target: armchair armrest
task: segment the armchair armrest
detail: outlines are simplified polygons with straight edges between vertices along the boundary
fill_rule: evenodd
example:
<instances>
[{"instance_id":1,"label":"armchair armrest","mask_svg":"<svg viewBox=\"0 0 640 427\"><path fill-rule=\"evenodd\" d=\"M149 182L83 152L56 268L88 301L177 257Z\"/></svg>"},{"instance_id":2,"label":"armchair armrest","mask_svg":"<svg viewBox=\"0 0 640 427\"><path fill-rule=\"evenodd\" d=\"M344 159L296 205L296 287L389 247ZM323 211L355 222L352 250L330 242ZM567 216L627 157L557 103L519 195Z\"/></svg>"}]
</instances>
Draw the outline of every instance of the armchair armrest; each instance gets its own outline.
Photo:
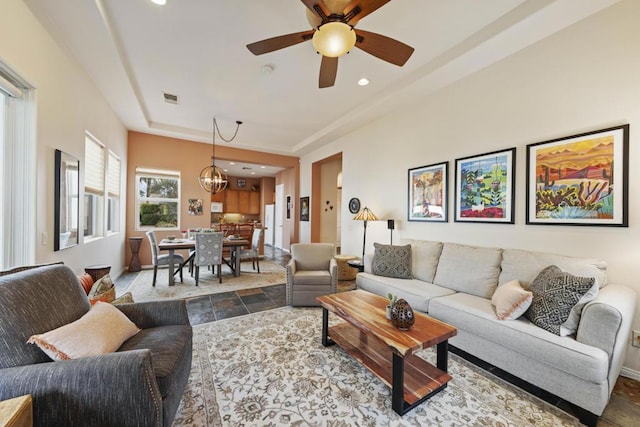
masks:
<instances>
[{"instance_id":1,"label":"armchair armrest","mask_svg":"<svg viewBox=\"0 0 640 427\"><path fill-rule=\"evenodd\" d=\"M6 399L30 393L33 399L33 415L34 425L97 426L162 426L162 398L153 373L150 350L134 350L60 362L52 362L0 369L0 399Z\"/></svg>"},{"instance_id":2,"label":"armchair armrest","mask_svg":"<svg viewBox=\"0 0 640 427\"><path fill-rule=\"evenodd\" d=\"M329 268L331 276L331 292L336 294L337 290L337 262L335 258L331 258Z\"/></svg>"},{"instance_id":3,"label":"armchair armrest","mask_svg":"<svg viewBox=\"0 0 640 427\"><path fill-rule=\"evenodd\" d=\"M190 323L186 307L186 300L169 300L165 301L158 301L116 305L126 316L140 328L144 329L154 327L172 325L189 325Z\"/></svg>"}]
</instances>

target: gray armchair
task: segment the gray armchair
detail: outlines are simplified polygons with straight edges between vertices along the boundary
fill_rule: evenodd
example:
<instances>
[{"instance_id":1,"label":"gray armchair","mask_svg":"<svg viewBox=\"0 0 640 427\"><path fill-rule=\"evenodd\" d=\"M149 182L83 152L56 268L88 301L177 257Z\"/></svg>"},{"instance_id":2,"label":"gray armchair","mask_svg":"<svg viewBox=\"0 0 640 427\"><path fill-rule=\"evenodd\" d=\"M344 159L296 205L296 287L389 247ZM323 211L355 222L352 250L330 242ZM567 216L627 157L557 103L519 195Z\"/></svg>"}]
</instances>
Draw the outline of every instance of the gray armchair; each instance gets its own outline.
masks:
<instances>
[{"instance_id":1,"label":"gray armchair","mask_svg":"<svg viewBox=\"0 0 640 427\"><path fill-rule=\"evenodd\" d=\"M0 399L4 400L26 394L32 394L34 426L171 426L189 376L192 357L192 333L184 300L127 304L116 306L142 330L128 340L114 353L65 361L53 361L35 345L26 343L31 335L45 332L77 320L90 309L90 304L76 276L69 268L62 265L51 265L0 275Z\"/></svg>"},{"instance_id":2,"label":"gray armchair","mask_svg":"<svg viewBox=\"0 0 640 427\"><path fill-rule=\"evenodd\" d=\"M286 299L288 305L297 306L319 306L315 297L336 292L337 284L337 264L334 258L335 248L333 244L323 243L299 243L291 245L291 259L286 268Z\"/></svg>"}]
</instances>

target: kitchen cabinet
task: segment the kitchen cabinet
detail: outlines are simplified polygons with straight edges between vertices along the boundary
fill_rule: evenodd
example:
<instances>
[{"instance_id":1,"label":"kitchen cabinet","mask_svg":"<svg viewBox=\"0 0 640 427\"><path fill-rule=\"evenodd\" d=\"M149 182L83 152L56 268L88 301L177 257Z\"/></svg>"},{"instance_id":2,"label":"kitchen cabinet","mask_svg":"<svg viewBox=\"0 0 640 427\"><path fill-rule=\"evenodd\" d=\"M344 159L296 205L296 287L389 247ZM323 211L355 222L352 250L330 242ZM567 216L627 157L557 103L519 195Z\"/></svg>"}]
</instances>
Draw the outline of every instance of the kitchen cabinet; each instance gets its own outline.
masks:
<instances>
[{"instance_id":1,"label":"kitchen cabinet","mask_svg":"<svg viewBox=\"0 0 640 427\"><path fill-rule=\"evenodd\" d=\"M261 206L260 203L260 192L256 191L252 191L232 190L228 189L222 192L212 195L210 200L213 202L223 202L223 213L236 213L254 215L259 215Z\"/></svg>"}]
</instances>

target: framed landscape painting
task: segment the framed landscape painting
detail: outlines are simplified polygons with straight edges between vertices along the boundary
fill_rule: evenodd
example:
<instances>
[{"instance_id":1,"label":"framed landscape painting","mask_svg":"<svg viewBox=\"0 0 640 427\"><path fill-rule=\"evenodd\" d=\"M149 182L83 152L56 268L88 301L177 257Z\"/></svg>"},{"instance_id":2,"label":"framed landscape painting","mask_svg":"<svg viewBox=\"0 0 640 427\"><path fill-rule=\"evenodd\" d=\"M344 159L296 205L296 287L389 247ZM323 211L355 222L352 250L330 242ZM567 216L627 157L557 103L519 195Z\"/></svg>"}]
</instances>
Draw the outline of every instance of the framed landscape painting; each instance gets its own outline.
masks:
<instances>
[{"instance_id":1,"label":"framed landscape painting","mask_svg":"<svg viewBox=\"0 0 640 427\"><path fill-rule=\"evenodd\" d=\"M526 220L527 224L607 226L628 226L628 152L629 124L610 128L527 145L527 195Z\"/></svg>"},{"instance_id":2,"label":"framed landscape painting","mask_svg":"<svg viewBox=\"0 0 640 427\"><path fill-rule=\"evenodd\" d=\"M516 147L511 149L463 158L456 159L455 194L455 222L481 222L514 224L514 211L515 165Z\"/></svg>"},{"instance_id":3,"label":"framed landscape painting","mask_svg":"<svg viewBox=\"0 0 640 427\"><path fill-rule=\"evenodd\" d=\"M448 176L448 162L436 164L409 169L408 174L409 189L408 202L408 221L416 221L447 222L448 218L447 200Z\"/></svg>"}]
</instances>

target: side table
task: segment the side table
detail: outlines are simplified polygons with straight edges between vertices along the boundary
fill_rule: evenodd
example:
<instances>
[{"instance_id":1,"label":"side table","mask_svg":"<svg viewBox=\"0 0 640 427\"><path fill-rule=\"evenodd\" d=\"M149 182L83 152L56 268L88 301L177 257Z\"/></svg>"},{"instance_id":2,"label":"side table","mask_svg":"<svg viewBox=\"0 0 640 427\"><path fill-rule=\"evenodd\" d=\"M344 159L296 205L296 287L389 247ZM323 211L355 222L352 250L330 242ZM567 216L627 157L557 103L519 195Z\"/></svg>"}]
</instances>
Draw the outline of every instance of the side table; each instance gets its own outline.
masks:
<instances>
[{"instance_id":1,"label":"side table","mask_svg":"<svg viewBox=\"0 0 640 427\"><path fill-rule=\"evenodd\" d=\"M129 272L136 272L141 271L141 264L139 256L139 251L143 238L141 237L130 237L129 242L132 255L128 269Z\"/></svg>"},{"instance_id":2,"label":"side table","mask_svg":"<svg viewBox=\"0 0 640 427\"><path fill-rule=\"evenodd\" d=\"M364 265L361 259L357 258L357 259L350 260L347 262L349 266L355 269L357 269L357 272L364 272Z\"/></svg>"},{"instance_id":3,"label":"side table","mask_svg":"<svg viewBox=\"0 0 640 427\"><path fill-rule=\"evenodd\" d=\"M108 274L109 274L111 266L109 265L92 265L84 268L85 272L91 276L94 282L94 283L99 279Z\"/></svg>"},{"instance_id":4,"label":"side table","mask_svg":"<svg viewBox=\"0 0 640 427\"><path fill-rule=\"evenodd\" d=\"M337 263L338 269L338 280L355 280L358 271L353 268L349 265L349 261L358 259L358 256L346 255L335 255L334 257Z\"/></svg>"},{"instance_id":5,"label":"side table","mask_svg":"<svg viewBox=\"0 0 640 427\"><path fill-rule=\"evenodd\" d=\"M33 423L32 398L31 395L26 395L2 401L0 401L0 425L10 427L31 427Z\"/></svg>"}]
</instances>

